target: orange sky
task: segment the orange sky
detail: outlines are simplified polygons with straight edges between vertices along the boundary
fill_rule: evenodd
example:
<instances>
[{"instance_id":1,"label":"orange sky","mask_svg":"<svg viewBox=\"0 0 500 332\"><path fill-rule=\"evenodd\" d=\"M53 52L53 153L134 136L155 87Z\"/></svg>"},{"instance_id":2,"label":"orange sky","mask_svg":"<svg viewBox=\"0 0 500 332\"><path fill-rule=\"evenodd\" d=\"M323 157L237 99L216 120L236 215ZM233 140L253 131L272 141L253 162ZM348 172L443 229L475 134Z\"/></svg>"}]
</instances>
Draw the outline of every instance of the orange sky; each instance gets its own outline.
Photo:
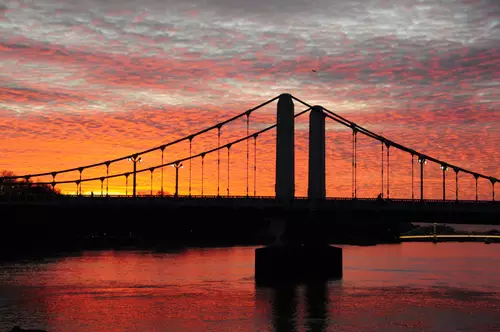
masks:
<instances>
[{"instance_id":1,"label":"orange sky","mask_svg":"<svg viewBox=\"0 0 500 332\"><path fill-rule=\"evenodd\" d=\"M0 170L10 170L20 174L50 171L105 161L177 139L237 114L285 91L312 104L320 104L358 124L401 144L456 165L500 179L500 111L500 54L494 17L499 8L488 1L475 3L456 1L450 11L473 13L474 21L451 14L436 1L432 13L417 5L372 4L368 7L354 0L351 7L335 2L328 8L337 16L334 25L327 18L322 4L310 12L311 20L303 21L292 5L286 16L275 12L272 21L267 15L274 11L263 4L243 10L210 2L196 4L201 8L194 11L181 2L169 6L150 0L140 4L67 4L44 0L44 6L22 5L15 0L0 9ZM351 196L350 131L327 120L327 196ZM375 197L380 191L380 144L361 136L358 141L358 197ZM257 195L274 195L275 130L258 138ZM391 197L411 197L410 155L391 151ZM307 116L296 120L296 196L307 195ZM246 143L231 147L230 194L246 194ZM441 172L438 165L428 164L426 168L426 198L441 198ZM251 132L275 123L275 107L273 103L251 116ZM205 158L205 194L217 194L216 155ZM244 118L222 129L222 144L247 134ZM216 130L193 140L193 154L216 146ZM188 156L188 143L165 150L165 162ZM461 198L474 198L474 179L470 176L460 177ZM201 189L200 160L194 160L192 166L192 194L199 194ZM221 195L227 191L227 150L221 152ZM109 181L110 194L125 194L124 177ZM180 174L180 194L188 194L189 162ZM138 177L138 191L148 193L150 189L150 175L147 171ZM164 170L164 190L173 193L174 169ZM479 180L480 199L491 199L491 183ZM143 156L143 168L160 163L160 152ZM131 164L126 161L111 165L111 173L131 171ZM83 192L101 193L98 181L83 184ZM454 197L454 172L448 172L447 191L450 198ZM84 177L105 176L105 166L84 172ZM160 173L158 169L154 174L153 192L160 190ZM78 172L58 176L57 180L78 179ZM59 187L63 192L73 193L77 186L72 184ZM418 194L418 170L416 166L415 190ZM250 193L253 193L253 175L250 171ZM446 21L447 31L439 26ZM15 24L25 22L21 30ZM51 176L39 179L51 182Z\"/></svg>"}]
</instances>

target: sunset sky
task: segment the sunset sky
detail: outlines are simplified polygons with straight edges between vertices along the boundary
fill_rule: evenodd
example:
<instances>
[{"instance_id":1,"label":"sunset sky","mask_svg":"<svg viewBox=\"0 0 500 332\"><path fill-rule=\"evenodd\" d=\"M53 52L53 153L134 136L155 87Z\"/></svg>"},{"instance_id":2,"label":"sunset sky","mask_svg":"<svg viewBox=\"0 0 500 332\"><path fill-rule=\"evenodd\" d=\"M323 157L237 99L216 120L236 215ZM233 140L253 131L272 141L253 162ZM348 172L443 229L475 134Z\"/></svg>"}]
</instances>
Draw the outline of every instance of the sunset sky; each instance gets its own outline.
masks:
<instances>
[{"instance_id":1,"label":"sunset sky","mask_svg":"<svg viewBox=\"0 0 500 332\"><path fill-rule=\"evenodd\" d=\"M19 175L81 166L111 159L172 141L240 113L286 91L311 104L319 104L391 140L461 167L500 178L500 3L496 0L315 0L255 0L251 1L205 0L80 1L72 0L0 0L0 170L10 170ZM327 196L351 196L351 131L327 120ZM380 191L380 144L361 136L358 141L358 195L364 197L375 197ZM257 195L274 195L275 130L258 138ZM411 197L411 160L409 155L391 150L391 197ZM308 116L296 120L296 196L307 194L307 162ZM246 194L246 143L231 148L230 194ZM441 198L441 172L438 165L428 164L426 168L426 192L429 198ZM276 104L272 104L251 115L251 132L275 123ZM216 155L205 157L205 194L215 194L217 189ZM222 144L246 135L245 118L222 128ZM217 131L193 139L193 154L216 146ZM464 175L460 178L461 198L475 198L474 178ZM165 150L165 162L188 156L188 142ZM200 159L192 162L192 192L199 195L201 183ZM227 149L221 152L221 194L225 194L227 186ZM125 194L124 177L109 181L110 194ZM139 192L150 193L150 173L146 172L138 178ZM188 193L189 161L180 172L181 193ZM161 163L160 152L144 155L143 168ZM164 170L165 191L173 193L174 169ZM480 180L480 199L491 199L491 183ZM133 165L125 161L110 166L111 173L131 171ZM447 172L447 191L450 198L455 196L454 172ZM83 184L83 192L101 193L98 181ZM84 177L105 176L105 166L83 172ZM160 190L160 173L158 169L154 174L154 192ZM57 180L78 179L78 172L58 176ZM75 193L76 185L59 186L63 192ZM415 193L418 193L418 168L415 163ZM253 145L250 145L250 167L253 168ZM250 192L253 193L253 175L250 171ZM296 103L294 109L298 112L304 108ZM51 181L51 177L42 177L40 181Z\"/></svg>"}]
</instances>

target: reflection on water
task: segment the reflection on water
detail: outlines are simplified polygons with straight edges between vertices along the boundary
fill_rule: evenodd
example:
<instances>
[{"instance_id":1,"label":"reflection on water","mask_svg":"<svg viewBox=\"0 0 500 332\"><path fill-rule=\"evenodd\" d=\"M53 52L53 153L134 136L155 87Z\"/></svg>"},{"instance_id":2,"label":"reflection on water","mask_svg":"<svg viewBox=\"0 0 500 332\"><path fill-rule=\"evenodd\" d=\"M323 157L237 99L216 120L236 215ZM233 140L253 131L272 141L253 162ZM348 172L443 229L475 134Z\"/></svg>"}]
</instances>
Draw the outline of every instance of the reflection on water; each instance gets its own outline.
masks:
<instances>
[{"instance_id":1,"label":"reflection on water","mask_svg":"<svg viewBox=\"0 0 500 332\"><path fill-rule=\"evenodd\" d=\"M285 285L277 288L274 293L273 299L271 300L272 306L273 325L276 332L292 331L296 331L296 317L297 297L296 291L294 287L289 285Z\"/></svg>"},{"instance_id":2,"label":"reflection on water","mask_svg":"<svg viewBox=\"0 0 500 332\"><path fill-rule=\"evenodd\" d=\"M315 283L304 285L293 285L287 284L269 289L262 288L257 290L257 303L272 303L272 326L274 331L278 332L299 331L303 330L299 324L300 317L307 331L314 332L322 332L327 331L328 301L329 303L328 290L328 283ZM302 291L304 295L304 303L300 304L299 295ZM304 317L297 316L303 312Z\"/></svg>"},{"instance_id":3,"label":"reflection on water","mask_svg":"<svg viewBox=\"0 0 500 332\"><path fill-rule=\"evenodd\" d=\"M6 330L17 324L27 327L45 328L51 331L209 331L413 331L500 331L500 246L475 243L405 243L401 245L384 245L372 247L344 247L344 280L325 283L301 285L282 285L276 288L257 288L253 281L254 248L189 249L185 251L168 253L134 252L87 252L82 255L47 259L43 261L2 264L0 268L0 331Z\"/></svg>"},{"instance_id":4,"label":"reflection on water","mask_svg":"<svg viewBox=\"0 0 500 332\"><path fill-rule=\"evenodd\" d=\"M322 283L316 284L307 285L306 290L307 324L307 331L313 332L317 332L326 331L328 294L328 287L326 283Z\"/></svg>"}]
</instances>

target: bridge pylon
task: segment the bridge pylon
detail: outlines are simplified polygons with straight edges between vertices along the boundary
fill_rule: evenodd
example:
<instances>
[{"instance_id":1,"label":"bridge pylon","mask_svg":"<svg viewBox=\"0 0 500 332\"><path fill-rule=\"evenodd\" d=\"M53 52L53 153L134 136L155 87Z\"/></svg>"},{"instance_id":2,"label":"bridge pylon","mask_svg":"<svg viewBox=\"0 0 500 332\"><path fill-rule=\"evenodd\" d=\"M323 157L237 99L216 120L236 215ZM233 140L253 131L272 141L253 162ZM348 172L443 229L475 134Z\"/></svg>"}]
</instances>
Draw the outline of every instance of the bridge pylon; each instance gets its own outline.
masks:
<instances>
[{"instance_id":1,"label":"bridge pylon","mask_svg":"<svg viewBox=\"0 0 500 332\"><path fill-rule=\"evenodd\" d=\"M325 115L322 106L314 106L310 112L309 129L309 151L308 198L314 200L326 200L325 162Z\"/></svg>"},{"instance_id":2,"label":"bridge pylon","mask_svg":"<svg viewBox=\"0 0 500 332\"><path fill-rule=\"evenodd\" d=\"M283 203L289 203L293 201L295 193L295 164L294 141L294 105L290 94L281 94L277 104L277 127L276 150L276 178L275 189L276 199Z\"/></svg>"}]
</instances>

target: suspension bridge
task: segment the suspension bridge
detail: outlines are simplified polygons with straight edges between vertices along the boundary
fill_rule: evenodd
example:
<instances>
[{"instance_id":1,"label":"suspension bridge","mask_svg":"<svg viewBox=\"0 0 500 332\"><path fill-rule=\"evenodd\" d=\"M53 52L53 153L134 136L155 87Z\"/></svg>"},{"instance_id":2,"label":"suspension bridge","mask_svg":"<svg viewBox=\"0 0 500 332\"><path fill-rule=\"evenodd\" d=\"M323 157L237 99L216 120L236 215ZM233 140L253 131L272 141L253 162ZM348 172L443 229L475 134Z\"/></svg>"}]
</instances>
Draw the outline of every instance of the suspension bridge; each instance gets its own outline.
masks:
<instances>
[{"instance_id":1,"label":"suspension bridge","mask_svg":"<svg viewBox=\"0 0 500 332\"><path fill-rule=\"evenodd\" d=\"M311 105L289 94L281 94L257 106L211 126L176 140L120 157L77 167L0 178L3 195L0 195L0 204L18 208L30 206L54 206L79 209L133 206L151 209L213 210L219 215L235 209L251 209L275 214L285 209L302 213L317 212L335 214L340 218L372 218L376 215L383 219L403 221L500 224L500 205L495 200L495 185L499 182L498 178L461 167L416 150L377 134L351 121L322 106ZM326 150L325 121L332 121L352 131L351 161L352 197L326 197ZM380 144L380 194L378 198L362 197L358 194L358 138L360 134ZM275 196L257 196L257 179L258 175L257 154L259 137L276 128ZM295 192L295 119L305 116L309 112L308 197L296 197ZM408 168L411 173L411 197L391 198L391 153L396 149L408 155ZM236 195L231 192L231 151L235 145L245 145L245 162L238 163L244 168L246 193L242 195ZM46 185L56 189L61 185L75 185L75 195L47 195L32 197L28 195L7 195L5 188ZM277 101L277 122L255 132L250 132L250 123L253 115L264 107ZM442 171L442 199L426 199L425 168L435 166ZM204 184L206 179L205 160L208 155L217 155L216 175L217 183L217 193L206 194ZM221 128L242 119L246 121L246 133L239 138L221 145ZM217 145L193 154L193 144L199 136L209 132L217 132ZM475 180L475 200L462 200L459 179L469 177ZM175 194L164 195L164 170L167 166L175 168ZM165 161L165 149L186 142L190 145L184 157ZM201 190L195 194L192 189L192 160L201 160ZM150 174L150 195L137 195L137 176L142 173ZM109 195L109 179L123 178L125 182L125 195ZM189 167L188 194L179 195L179 168ZM157 165L140 168L143 156L159 152L161 159ZM132 162L133 171L110 174L114 164L126 160ZM486 181L491 185L490 199L479 199L478 181ZM226 188L223 193L221 185L221 153L227 154ZM98 183L101 191L90 197L81 189L88 183ZM454 174L454 198L447 192L447 174L451 170ZM88 171L98 167L105 167L105 172L99 176L84 177ZM154 176L160 172L159 194L155 193ZM58 179L65 173L76 175L71 179ZM132 177L132 189L129 195L129 177ZM51 178L33 183L32 179ZM296 103L303 109L295 113ZM252 150L253 161L249 158Z\"/></svg>"}]
</instances>

